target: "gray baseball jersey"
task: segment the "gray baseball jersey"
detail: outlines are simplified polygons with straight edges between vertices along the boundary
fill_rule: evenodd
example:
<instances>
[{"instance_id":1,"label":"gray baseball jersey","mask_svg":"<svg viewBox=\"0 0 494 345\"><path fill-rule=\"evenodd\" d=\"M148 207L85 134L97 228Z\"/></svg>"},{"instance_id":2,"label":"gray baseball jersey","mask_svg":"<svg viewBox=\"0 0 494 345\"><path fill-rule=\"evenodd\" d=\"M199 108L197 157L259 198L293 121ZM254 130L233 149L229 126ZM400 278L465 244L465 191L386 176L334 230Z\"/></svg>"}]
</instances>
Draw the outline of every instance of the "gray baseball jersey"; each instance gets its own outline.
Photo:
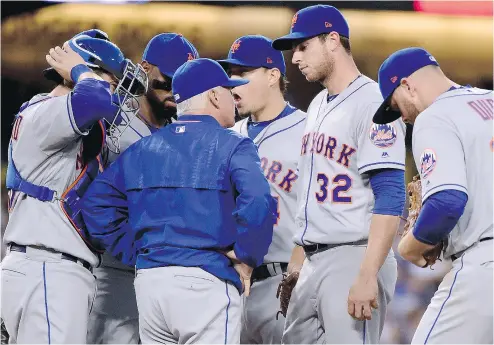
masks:
<instances>
[{"instance_id":1,"label":"gray baseball jersey","mask_svg":"<svg viewBox=\"0 0 494 345\"><path fill-rule=\"evenodd\" d=\"M296 209L297 167L299 156L299 145L305 125L306 113L296 109L296 111L271 123L259 133L253 141L257 145L261 163L261 167L270 185L271 193L278 201L277 220L274 226L273 239L267 254L264 259L264 263L285 263L289 261L294 244L292 239L296 230L294 215ZM282 269L276 270L275 266L267 265L268 270L272 269L277 275L253 283L251 294L247 297L243 296L241 343L276 344L281 342L284 324L284 316L276 317L279 309L279 301L276 297L276 292L282 277ZM233 129L248 137L248 118L236 123Z\"/></svg>"},{"instance_id":2,"label":"gray baseball jersey","mask_svg":"<svg viewBox=\"0 0 494 345\"><path fill-rule=\"evenodd\" d=\"M270 185L272 195L278 200L277 221L274 227L273 240L264 259L264 263L275 262L288 262L294 245L292 240L296 230L295 223L296 197L297 167L299 156L300 139L304 131L306 115L303 111L298 110L291 114L273 122L269 125L253 139L258 148L259 155L261 160L261 167ZM248 118L236 123L232 129L248 137L247 128Z\"/></svg>"},{"instance_id":3,"label":"gray baseball jersey","mask_svg":"<svg viewBox=\"0 0 494 345\"><path fill-rule=\"evenodd\" d=\"M360 76L336 97L328 97L327 89L320 92L311 103L307 112L307 121L300 148L298 202L296 219L298 230L294 239L299 245L322 244L332 244L329 249L313 254L307 254L289 305L283 337L283 343L378 343L383 327L387 306L393 294L397 276L397 264L391 250L378 274L378 294L379 308L373 311L371 321L356 321L348 313L347 299L349 291L358 274L365 252L375 198L369 180L369 171L382 168L405 169L405 126L401 120L387 125L377 125L372 122L372 117L383 100L376 82L364 76Z\"/></svg>"},{"instance_id":4,"label":"gray baseball jersey","mask_svg":"<svg viewBox=\"0 0 494 345\"><path fill-rule=\"evenodd\" d=\"M95 268L94 273L97 278L97 293L89 319L87 342L98 344L135 344L139 343L138 313L134 285L135 268L123 264L108 254L104 253L101 267ZM119 140L120 152L124 151L135 142L144 137L150 135L157 129L148 124L141 116L132 120L129 126L122 134ZM112 148L107 153L106 166L110 165L120 155L116 153L111 141L107 139L107 148Z\"/></svg>"},{"instance_id":5,"label":"gray baseball jersey","mask_svg":"<svg viewBox=\"0 0 494 345\"><path fill-rule=\"evenodd\" d=\"M434 103L418 116L414 125L413 138L413 152L416 165L421 177L423 200L440 191L450 189L461 191L468 195L468 200L463 214L455 227L448 236L448 245L445 252L445 257L453 256L453 267L445 276L422 318L411 343L493 343L493 297L494 293L493 280L494 265L493 260L493 153L494 149L493 116L493 91L474 88L461 88L443 93Z\"/></svg>"},{"instance_id":6,"label":"gray baseball jersey","mask_svg":"<svg viewBox=\"0 0 494 345\"><path fill-rule=\"evenodd\" d=\"M405 170L405 125L401 120L385 125L372 124L372 118L382 99L377 83L362 75L331 102L327 102L327 91L321 91L309 106L306 126L300 151L299 180L299 193L297 215L298 232L294 241L301 245L327 243L343 243L356 241L367 238L374 204L374 197L367 172L375 169L390 168Z\"/></svg>"},{"instance_id":7,"label":"gray baseball jersey","mask_svg":"<svg viewBox=\"0 0 494 345\"><path fill-rule=\"evenodd\" d=\"M85 260L95 267L99 262L98 257L90 250L66 217L59 200L41 201L20 192L10 192L10 217L4 239L5 243L17 243L2 262L2 318L13 343L84 343L86 339L88 316L96 290L95 279L88 269L68 258L67 254ZM82 149L82 132L75 126L69 95L54 97L39 94L31 99L30 106L21 111L14 124L11 140L11 157L21 177L34 184L55 190L59 198L74 182L83 170Z\"/></svg>"},{"instance_id":8,"label":"gray baseball jersey","mask_svg":"<svg viewBox=\"0 0 494 345\"><path fill-rule=\"evenodd\" d=\"M57 192L59 198L76 179L83 169L82 156L82 136L86 133L81 133L75 125L73 117L69 95L50 98L48 95L37 95L30 101L31 105L22 112L17 119L13 129L11 144L12 148L12 158L21 176L29 182L38 185L47 187ZM66 217L59 201L43 202L19 192L10 194L10 215L5 234L4 241L8 243L12 242L22 245L39 246L70 254L78 258L85 260L94 266L99 264L99 258L90 250Z\"/></svg>"}]
</instances>

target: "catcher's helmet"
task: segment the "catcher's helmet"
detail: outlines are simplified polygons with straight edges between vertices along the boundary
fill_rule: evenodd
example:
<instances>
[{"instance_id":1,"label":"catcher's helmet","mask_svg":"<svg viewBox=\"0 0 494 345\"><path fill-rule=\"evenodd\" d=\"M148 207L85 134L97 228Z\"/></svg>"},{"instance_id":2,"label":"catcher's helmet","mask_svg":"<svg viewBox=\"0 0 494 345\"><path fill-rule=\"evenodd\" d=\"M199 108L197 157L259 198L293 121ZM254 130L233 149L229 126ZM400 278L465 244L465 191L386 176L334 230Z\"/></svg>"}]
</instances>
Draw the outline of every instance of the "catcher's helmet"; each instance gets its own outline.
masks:
<instances>
[{"instance_id":1,"label":"catcher's helmet","mask_svg":"<svg viewBox=\"0 0 494 345\"><path fill-rule=\"evenodd\" d=\"M104 39L102 40L110 41L109 37L107 33L101 30L97 29L91 29L80 32L73 37L74 38L81 35L86 35L95 38ZM52 67L50 67L43 70L43 74L45 78L56 83L56 84L60 84L63 83L63 79L61 75Z\"/></svg>"},{"instance_id":2,"label":"catcher's helmet","mask_svg":"<svg viewBox=\"0 0 494 345\"><path fill-rule=\"evenodd\" d=\"M109 123L108 132L108 138L112 141L113 150L119 153L119 139L122 134L128 127L139 111L139 104L137 97L146 93L148 85L148 80L147 75L141 65L135 64L124 56L120 49L113 43L104 39L95 38L85 35L77 35L69 41L69 46L77 53L81 56L89 67L102 69L107 72L113 74L119 81L113 95L113 103L118 107L116 116L113 121Z\"/></svg>"}]
</instances>

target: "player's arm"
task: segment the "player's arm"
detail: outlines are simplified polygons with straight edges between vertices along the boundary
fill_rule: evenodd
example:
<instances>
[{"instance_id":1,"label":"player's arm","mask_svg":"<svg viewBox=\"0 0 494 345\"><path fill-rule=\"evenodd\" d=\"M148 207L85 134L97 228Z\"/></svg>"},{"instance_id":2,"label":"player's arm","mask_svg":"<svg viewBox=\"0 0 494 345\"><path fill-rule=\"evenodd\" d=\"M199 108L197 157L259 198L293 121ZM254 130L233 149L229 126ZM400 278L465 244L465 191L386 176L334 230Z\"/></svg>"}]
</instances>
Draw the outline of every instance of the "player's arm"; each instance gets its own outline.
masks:
<instances>
[{"instance_id":1,"label":"player's arm","mask_svg":"<svg viewBox=\"0 0 494 345\"><path fill-rule=\"evenodd\" d=\"M468 199L465 159L462 144L454 129L433 114L428 114L427 118L418 118L415 124L413 136L413 152L416 165L421 177L423 202L421 211L413 229L399 242L398 251L403 258L422 268L426 262L422 255L448 236L453 229L463 213Z\"/></svg>"},{"instance_id":2,"label":"player's arm","mask_svg":"<svg viewBox=\"0 0 494 345\"><path fill-rule=\"evenodd\" d=\"M124 157L127 153L127 151L122 154L120 158L112 164L101 174L93 181L82 199L82 215L90 238L98 247L103 248L109 253L127 265L131 265L135 264L135 251L132 249L134 241L133 234L130 227L128 217L129 214L127 197L124 182Z\"/></svg>"},{"instance_id":3,"label":"player's arm","mask_svg":"<svg viewBox=\"0 0 494 345\"><path fill-rule=\"evenodd\" d=\"M64 51L59 47L53 48L47 56L47 60L65 80L74 81L75 87L68 95L51 99L41 104L34 115L34 126L39 145L43 151L55 151L64 147L70 142L82 135L86 135L91 127L102 118L112 122L117 113L116 108L112 101L111 85L86 66L83 59L68 46L64 44Z\"/></svg>"},{"instance_id":4,"label":"player's arm","mask_svg":"<svg viewBox=\"0 0 494 345\"><path fill-rule=\"evenodd\" d=\"M371 308L377 308L377 275L391 249L392 244L397 232L406 197L404 178L405 158L405 127L401 119L387 126L377 127L372 123L371 118L377 108L378 104L372 104L366 111L361 121L358 125L356 134L358 143L357 156L357 164L360 173L369 176L370 184L375 200L368 238L368 244L361 265L359 273L349 293L348 302L348 313L358 320L371 319Z\"/></svg>"},{"instance_id":5,"label":"player's arm","mask_svg":"<svg viewBox=\"0 0 494 345\"><path fill-rule=\"evenodd\" d=\"M371 186L375 199L375 203L369 232L368 245L360 271L360 275L365 278L370 276L375 277L385 260L390 250L398 228L401 214L403 213L406 197L404 177L404 171L397 169L380 169L369 172Z\"/></svg>"},{"instance_id":6,"label":"player's arm","mask_svg":"<svg viewBox=\"0 0 494 345\"><path fill-rule=\"evenodd\" d=\"M237 239L234 245L234 251L237 258L242 262L254 268L261 264L265 256L272 241L273 229L275 218L274 214L276 209L275 199L271 196L269 185L261 170L259 158L256 147L250 139L244 138L236 148L230 160L230 174L232 183L238 195L236 198L236 207L233 213L237 224Z\"/></svg>"},{"instance_id":7,"label":"player's arm","mask_svg":"<svg viewBox=\"0 0 494 345\"><path fill-rule=\"evenodd\" d=\"M439 192L432 194L424 203L419 216L414 226L413 231L409 231L400 242L398 246L398 252L404 259L420 267L424 267L427 263L423 256L425 252L433 248L451 232L462 215L465 209L468 198L467 194L461 191L455 190L443 190Z\"/></svg>"}]
</instances>

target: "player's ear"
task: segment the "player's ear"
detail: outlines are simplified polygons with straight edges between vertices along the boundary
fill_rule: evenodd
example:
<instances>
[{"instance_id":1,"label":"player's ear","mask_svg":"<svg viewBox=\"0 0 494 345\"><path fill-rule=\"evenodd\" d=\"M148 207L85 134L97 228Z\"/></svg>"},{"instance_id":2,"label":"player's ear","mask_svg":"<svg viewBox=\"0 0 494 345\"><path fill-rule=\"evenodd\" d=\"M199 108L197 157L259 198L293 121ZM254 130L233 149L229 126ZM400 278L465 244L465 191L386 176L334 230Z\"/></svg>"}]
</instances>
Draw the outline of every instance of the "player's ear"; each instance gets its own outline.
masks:
<instances>
[{"instance_id":1,"label":"player's ear","mask_svg":"<svg viewBox=\"0 0 494 345\"><path fill-rule=\"evenodd\" d=\"M268 70L268 82L270 87L277 86L281 77L281 73L278 68L273 68Z\"/></svg>"},{"instance_id":2,"label":"player's ear","mask_svg":"<svg viewBox=\"0 0 494 345\"><path fill-rule=\"evenodd\" d=\"M152 65L147 62L148 61L143 60L141 63L141 65L146 73L149 74L150 70L151 72Z\"/></svg>"},{"instance_id":3,"label":"player's ear","mask_svg":"<svg viewBox=\"0 0 494 345\"><path fill-rule=\"evenodd\" d=\"M218 105L220 104L219 99L219 92L218 88L212 88L214 89L210 89L207 93L207 96L209 101L215 108L219 109L220 106Z\"/></svg>"}]
</instances>

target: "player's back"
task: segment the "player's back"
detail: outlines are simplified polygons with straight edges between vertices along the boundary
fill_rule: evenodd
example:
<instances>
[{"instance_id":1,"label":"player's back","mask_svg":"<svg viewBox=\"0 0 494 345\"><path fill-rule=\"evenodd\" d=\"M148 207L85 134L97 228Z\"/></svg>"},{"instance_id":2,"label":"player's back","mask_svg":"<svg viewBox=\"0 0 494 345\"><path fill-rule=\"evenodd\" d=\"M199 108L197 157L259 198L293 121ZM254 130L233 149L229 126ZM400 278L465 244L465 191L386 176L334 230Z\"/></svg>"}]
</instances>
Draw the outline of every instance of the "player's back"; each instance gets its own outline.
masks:
<instances>
[{"instance_id":1,"label":"player's back","mask_svg":"<svg viewBox=\"0 0 494 345\"><path fill-rule=\"evenodd\" d=\"M83 161L81 133L74 124L69 95L54 97L46 95L37 95L30 100L29 106L20 112L13 127L9 155L21 177L27 181L39 186L44 186L56 191L58 198L62 197L64 192L72 185L84 167ZM92 253L72 225L64 212L60 200L40 201L21 192L15 192L11 191L9 197L10 216L4 239L5 243L15 243L21 245L41 246L70 254L96 265L98 261L97 257ZM8 169L13 169L12 164Z\"/></svg>"},{"instance_id":2,"label":"player's back","mask_svg":"<svg viewBox=\"0 0 494 345\"><path fill-rule=\"evenodd\" d=\"M464 212L457 225L449 235L449 245L445 255L454 254L467 248L482 238L493 236L493 153L494 149L493 134L493 91L474 88L462 88L457 90L447 92L442 95L427 109L417 118L414 128L414 155L421 167L423 200L434 193L446 189L454 189L468 193L468 201ZM435 147L426 147L418 141L428 141L427 136L434 135L438 136ZM459 170L464 161L465 171Z\"/></svg>"}]
</instances>

